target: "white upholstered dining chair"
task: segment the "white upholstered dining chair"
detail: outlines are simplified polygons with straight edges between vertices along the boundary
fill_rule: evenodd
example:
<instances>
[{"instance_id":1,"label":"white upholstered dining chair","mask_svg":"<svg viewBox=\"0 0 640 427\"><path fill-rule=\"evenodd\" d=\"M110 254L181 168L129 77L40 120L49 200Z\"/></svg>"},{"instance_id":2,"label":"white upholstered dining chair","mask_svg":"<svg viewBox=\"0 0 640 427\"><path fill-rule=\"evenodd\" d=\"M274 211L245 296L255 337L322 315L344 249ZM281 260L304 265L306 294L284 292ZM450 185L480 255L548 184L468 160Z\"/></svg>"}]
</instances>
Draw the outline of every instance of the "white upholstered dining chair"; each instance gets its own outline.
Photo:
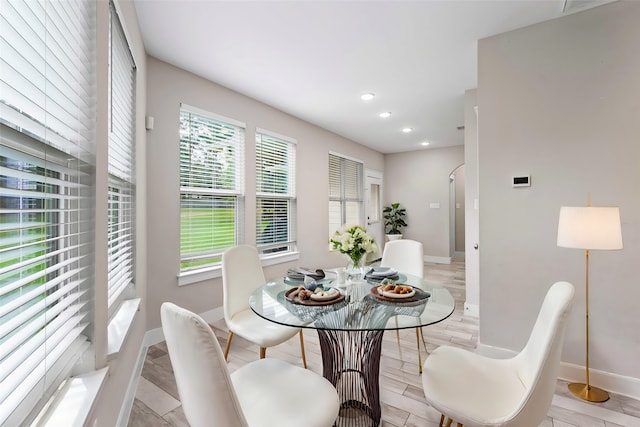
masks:
<instances>
[{"instance_id":1,"label":"white upholstered dining chair","mask_svg":"<svg viewBox=\"0 0 640 427\"><path fill-rule=\"evenodd\" d=\"M161 307L162 327L185 416L192 427L206 427L217 425L228 427L328 427L333 425L338 414L340 404L336 390L328 380L309 370L275 359L260 359L243 366L230 374L221 348L216 337L207 323L197 315L174 304L164 302Z\"/></svg>"},{"instance_id":2,"label":"white upholstered dining chair","mask_svg":"<svg viewBox=\"0 0 640 427\"><path fill-rule=\"evenodd\" d=\"M222 258L223 294L223 304L224 316L229 332L224 355L227 360L234 333L238 335L260 347L260 358L266 358L266 348L275 346L288 340L297 334L299 335L303 366L307 368L304 346L304 341L301 329L277 324L264 319L253 312L249 306L249 297L252 292L266 282L260 261L258 252L255 247L247 245L239 245L225 251Z\"/></svg>"},{"instance_id":3,"label":"white upholstered dining chair","mask_svg":"<svg viewBox=\"0 0 640 427\"><path fill-rule=\"evenodd\" d=\"M433 351L424 363L422 381L427 402L442 414L440 425L447 419L447 427L455 420L458 426L474 427L487 426L537 427L547 415L554 393L558 372L565 328L574 297L574 286L567 282L557 282L548 290L527 343L520 353L508 359L495 359L455 347L442 346Z\"/></svg>"},{"instance_id":4,"label":"white upholstered dining chair","mask_svg":"<svg viewBox=\"0 0 640 427\"><path fill-rule=\"evenodd\" d=\"M417 241L406 239L400 239L387 242L384 247L383 253L380 265L382 267L389 267L401 272L407 273L422 278L424 273L423 244ZM426 353L428 353L422 329L419 326L416 330L416 336L418 356L418 362L419 372L422 373L422 360L420 350L420 344L421 340ZM399 330L395 329L399 346L400 345L399 336Z\"/></svg>"}]
</instances>

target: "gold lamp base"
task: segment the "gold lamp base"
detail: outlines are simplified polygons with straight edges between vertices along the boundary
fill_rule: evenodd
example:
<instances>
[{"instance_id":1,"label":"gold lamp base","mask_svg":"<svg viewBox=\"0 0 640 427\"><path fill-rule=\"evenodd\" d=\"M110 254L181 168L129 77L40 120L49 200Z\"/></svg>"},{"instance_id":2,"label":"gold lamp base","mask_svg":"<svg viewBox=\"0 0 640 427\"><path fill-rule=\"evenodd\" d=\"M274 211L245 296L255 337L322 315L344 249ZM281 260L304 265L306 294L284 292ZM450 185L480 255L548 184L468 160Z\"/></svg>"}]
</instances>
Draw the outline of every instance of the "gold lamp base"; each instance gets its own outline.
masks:
<instances>
[{"instance_id":1,"label":"gold lamp base","mask_svg":"<svg viewBox=\"0 0 640 427\"><path fill-rule=\"evenodd\" d=\"M576 396L584 400L591 402L603 402L608 400L609 396L608 392L599 388L581 383L570 383L567 388Z\"/></svg>"}]
</instances>

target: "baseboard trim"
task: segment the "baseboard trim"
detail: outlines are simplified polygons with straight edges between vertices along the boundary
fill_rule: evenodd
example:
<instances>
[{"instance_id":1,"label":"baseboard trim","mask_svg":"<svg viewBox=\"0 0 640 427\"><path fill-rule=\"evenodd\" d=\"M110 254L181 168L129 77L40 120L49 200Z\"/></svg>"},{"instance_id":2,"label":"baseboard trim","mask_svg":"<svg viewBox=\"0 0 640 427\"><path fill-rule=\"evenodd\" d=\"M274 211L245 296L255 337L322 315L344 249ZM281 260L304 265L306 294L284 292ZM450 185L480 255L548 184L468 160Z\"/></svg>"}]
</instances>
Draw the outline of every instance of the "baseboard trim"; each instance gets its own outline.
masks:
<instances>
[{"instance_id":1,"label":"baseboard trim","mask_svg":"<svg viewBox=\"0 0 640 427\"><path fill-rule=\"evenodd\" d=\"M139 350L135 368L129 381L126 392L117 422L117 426L122 427L126 427L128 423L135 398L137 388L138 380L141 375L148 347L145 343L145 338Z\"/></svg>"},{"instance_id":2,"label":"baseboard trim","mask_svg":"<svg viewBox=\"0 0 640 427\"><path fill-rule=\"evenodd\" d=\"M590 368L589 373L590 384L616 394L623 395L640 401L640 379L601 371ZM559 378L571 382L577 382L584 383L586 379L586 374L584 366L561 362L559 373Z\"/></svg>"},{"instance_id":3,"label":"baseboard trim","mask_svg":"<svg viewBox=\"0 0 640 427\"><path fill-rule=\"evenodd\" d=\"M143 343L144 346L149 347L164 341L164 335L161 328L156 328L146 332L144 336ZM223 307L219 307L199 314L207 323L212 323L221 319L224 317Z\"/></svg>"},{"instance_id":4,"label":"baseboard trim","mask_svg":"<svg viewBox=\"0 0 640 427\"><path fill-rule=\"evenodd\" d=\"M606 390L613 393L629 397L638 400L640 399L640 379L597 370L591 368L589 372L590 380L590 384ZM585 367L565 362L560 363L558 378L565 381L574 382L585 382ZM506 358L514 356L516 352L502 348L479 343L475 352L491 357Z\"/></svg>"},{"instance_id":5,"label":"baseboard trim","mask_svg":"<svg viewBox=\"0 0 640 427\"><path fill-rule=\"evenodd\" d=\"M428 256L424 256L424 260L425 262L429 262L441 264L451 264L453 258L449 257Z\"/></svg>"},{"instance_id":6,"label":"baseboard trim","mask_svg":"<svg viewBox=\"0 0 640 427\"><path fill-rule=\"evenodd\" d=\"M215 322L224 318L224 312L223 307L217 307L217 308L210 310L200 314L200 315L206 322L211 323Z\"/></svg>"},{"instance_id":7,"label":"baseboard trim","mask_svg":"<svg viewBox=\"0 0 640 427\"><path fill-rule=\"evenodd\" d=\"M147 348L151 346L159 343L164 340L164 336L161 328L156 328L146 332L143 339L143 345Z\"/></svg>"},{"instance_id":8,"label":"baseboard trim","mask_svg":"<svg viewBox=\"0 0 640 427\"><path fill-rule=\"evenodd\" d=\"M470 316L478 318L479 316L479 306L475 304L470 304L465 302L464 305L464 314Z\"/></svg>"}]
</instances>

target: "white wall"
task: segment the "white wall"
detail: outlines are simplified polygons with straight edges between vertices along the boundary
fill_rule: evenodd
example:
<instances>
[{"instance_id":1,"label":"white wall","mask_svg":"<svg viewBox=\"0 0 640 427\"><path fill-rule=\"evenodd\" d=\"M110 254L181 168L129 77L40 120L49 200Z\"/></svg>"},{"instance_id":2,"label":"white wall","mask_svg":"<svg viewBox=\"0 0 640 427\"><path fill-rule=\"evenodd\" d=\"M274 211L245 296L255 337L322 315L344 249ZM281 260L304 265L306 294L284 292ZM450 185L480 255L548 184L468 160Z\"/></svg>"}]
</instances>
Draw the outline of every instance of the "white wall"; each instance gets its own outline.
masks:
<instances>
[{"instance_id":1,"label":"white wall","mask_svg":"<svg viewBox=\"0 0 640 427\"><path fill-rule=\"evenodd\" d=\"M179 110L181 102L246 123L247 171L245 224L247 243L255 244L255 179L252 172L255 156L253 152L255 127L260 127L298 140L297 155L298 237L300 256L299 261L265 268L265 275L270 278L283 275L287 268L297 265L325 267L347 264L346 256L329 252L328 205L328 152L333 151L364 161L365 168L383 171L383 155L247 97L148 56L148 114L155 117L155 128L148 133L148 255L149 262L148 281L148 329L160 327L159 308L162 302L171 301L199 313L222 306L221 279L214 279L182 287L176 285L179 265Z\"/></svg>"},{"instance_id":2,"label":"white wall","mask_svg":"<svg viewBox=\"0 0 640 427\"><path fill-rule=\"evenodd\" d=\"M480 343L518 350L524 344L546 291L554 281L568 280L576 286L575 306L568 326L562 360L571 364L584 365L585 265L584 251L556 247L558 214L561 206L584 206L590 191L592 205L620 206L624 247L622 251L592 251L590 258L590 364L593 369L636 379L640 378L638 304L640 297L637 262L640 251L640 139L640 24L640 2L622 1L479 41L478 87L479 127L480 238ZM531 188L512 188L510 182L513 174L532 174Z\"/></svg>"},{"instance_id":3,"label":"white wall","mask_svg":"<svg viewBox=\"0 0 640 427\"><path fill-rule=\"evenodd\" d=\"M464 146L430 149L385 155L385 171L384 202L385 206L398 202L407 209L406 221L408 225L403 231L403 237L422 242L424 247L424 253L426 257L435 257L450 258L450 235L449 231L450 215L450 188L449 177L456 168L464 163ZM430 208L431 203L438 203L440 208Z\"/></svg>"}]
</instances>

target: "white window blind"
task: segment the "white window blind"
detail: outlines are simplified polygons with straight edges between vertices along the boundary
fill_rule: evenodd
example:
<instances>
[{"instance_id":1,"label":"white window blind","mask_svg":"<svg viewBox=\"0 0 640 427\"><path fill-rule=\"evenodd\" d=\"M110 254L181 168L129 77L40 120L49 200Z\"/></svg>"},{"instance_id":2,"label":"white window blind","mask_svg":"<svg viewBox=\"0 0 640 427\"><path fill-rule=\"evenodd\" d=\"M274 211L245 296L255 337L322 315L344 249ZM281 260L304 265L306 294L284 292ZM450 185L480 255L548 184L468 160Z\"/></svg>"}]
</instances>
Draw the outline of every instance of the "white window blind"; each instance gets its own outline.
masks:
<instances>
[{"instance_id":1,"label":"white window blind","mask_svg":"<svg viewBox=\"0 0 640 427\"><path fill-rule=\"evenodd\" d=\"M261 253L271 253L293 251L295 247L296 194L295 181L296 142L287 138L276 136L265 131L258 129L256 134L256 233L257 247Z\"/></svg>"},{"instance_id":2,"label":"white window blind","mask_svg":"<svg viewBox=\"0 0 640 427\"><path fill-rule=\"evenodd\" d=\"M108 234L108 301L109 307L113 306L128 285L132 284L134 279L135 209L135 104L136 67L114 5L111 2L110 17L110 129L109 150Z\"/></svg>"},{"instance_id":3,"label":"white window blind","mask_svg":"<svg viewBox=\"0 0 640 427\"><path fill-rule=\"evenodd\" d=\"M94 153L93 102L95 18L94 5L89 2L79 0L63 2L29 2L4 0L0 16L0 71L0 120L24 133L76 157L82 157L87 153Z\"/></svg>"},{"instance_id":4,"label":"white window blind","mask_svg":"<svg viewBox=\"0 0 640 427\"><path fill-rule=\"evenodd\" d=\"M333 234L336 230L346 224L363 224L363 209L364 205L363 188L363 163L335 154L331 153L329 155L329 235Z\"/></svg>"},{"instance_id":5,"label":"white window blind","mask_svg":"<svg viewBox=\"0 0 640 427\"><path fill-rule=\"evenodd\" d=\"M241 217L243 201L244 181L244 124L229 119L218 117L210 113L183 104L180 113L180 169L181 249L181 271L205 268L220 263L222 253L242 240L243 234Z\"/></svg>"},{"instance_id":6,"label":"white window blind","mask_svg":"<svg viewBox=\"0 0 640 427\"><path fill-rule=\"evenodd\" d=\"M83 1L47 2L1 1L0 13L0 425L21 425L33 410L69 373L75 361L88 345L84 334L90 319L88 315L92 272L93 217L91 205L94 176L94 97L95 3Z\"/></svg>"}]
</instances>

